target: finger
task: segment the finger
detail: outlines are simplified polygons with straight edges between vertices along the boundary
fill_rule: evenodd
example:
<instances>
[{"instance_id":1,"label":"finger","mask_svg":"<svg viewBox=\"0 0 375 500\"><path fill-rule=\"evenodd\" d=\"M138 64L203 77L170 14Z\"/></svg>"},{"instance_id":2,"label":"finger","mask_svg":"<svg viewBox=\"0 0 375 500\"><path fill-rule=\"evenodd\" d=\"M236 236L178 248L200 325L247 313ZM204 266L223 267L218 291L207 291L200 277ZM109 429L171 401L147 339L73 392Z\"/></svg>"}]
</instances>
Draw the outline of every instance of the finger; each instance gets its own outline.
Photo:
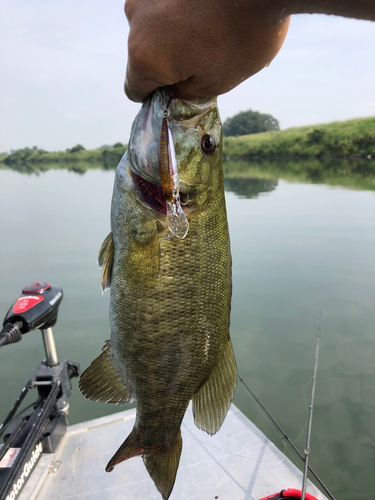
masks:
<instances>
[{"instance_id":1,"label":"finger","mask_svg":"<svg viewBox=\"0 0 375 500\"><path fill-rule=\"evenodd\" d=\"M128 59L124 89L126 94L129 99L135 102L141 102L157 88L172 85L179 81L180 77L176 74L174 61L165 50L163 51L151 40L139 45L139 37L133 37L130 32L128 43Z\"/></svg>"},{"instance_id":2,"label":"finger","mask_svg":"<svg viewBox=\"0 0 375 500\"><path fill-rule=\"evenodd\" d=\"M155 90L160 86L160 82L154 78L150 78L146 76L143 67L139 64L135 65L129 58L127 66L125 82L124 87L125 93L129 99L135 102L142 102L149 94Z\"/></svg>"},{"instance_id":3,"label":"finger","mask_svg":"<svg viewBox=\"0 0 375 500\"><path fill-rule=\"evenodd\" d=\"M186 100L193 100L198 98L202 96L200 96L196 94L192 94L191 92L187 92L182 88L181 84L186 83L184 82L180 82L171 86L167 86L169 93L175 98Z\"/></svg>"},{"instance_id":4,"label":"finger","mask_svg":"<svg viewBox=\"0 0 375 500\"><path fill-rule=\"evenodd\" d=\"M141 102L147 98L152 92L158 88L158 85L152 84L152 82L144 82L140 83L137 79L133 84L133 80L127 76L125 80L124 87L124 91L126 95L131 101L136 102Z\"/></svg>"}]
</instances>

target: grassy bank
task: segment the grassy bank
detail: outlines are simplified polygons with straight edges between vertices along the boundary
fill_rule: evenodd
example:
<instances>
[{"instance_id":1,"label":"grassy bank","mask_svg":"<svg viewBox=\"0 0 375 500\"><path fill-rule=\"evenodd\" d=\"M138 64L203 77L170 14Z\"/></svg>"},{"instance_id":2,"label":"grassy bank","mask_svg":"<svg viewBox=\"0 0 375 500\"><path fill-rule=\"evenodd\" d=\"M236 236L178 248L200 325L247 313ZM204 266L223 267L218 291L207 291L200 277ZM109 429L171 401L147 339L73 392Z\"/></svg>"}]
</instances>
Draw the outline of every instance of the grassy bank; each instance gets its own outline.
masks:
<instances>
[{"instance_id":1,"label":"grassy bank","mask_svg":"<svg viewBox=\"0 0 375 500\"><path fill-rule=\"evenodd\" d=\"M115 168L126 150L127 146L109 147L89 150L83 149L78 149L74 146L71 150L54 152L48 152L41 149L33 148L34 149L26 148L17 150L9 154L0 154L0 162L12 168L19 169L27 165L30 166L37 165L39 170L43 170L43 166L56 165L60 164L65 166L65 168L80 164L92 164L106 168Z\"/></svg>"},{"instance_id":2,"label":"grassy bank","mask_svg":"<svg viewBox=\"0 0 375 500\"><path fill-rule=\"evenodd\" d=\"M290 128L282 131L268 132L243 136L224 138L223 155L225 159L296 158L313 158L336 157L346 158L351 157L375 157L375 117L372 117L320 125ZM68 169L70 165L88 163L101 165L105 168L115 168L122 156L126 150L126 146L116 146L104 147L90 150L86 150L80 146L76 146L66 151L50 152L35 148L26 148L15 151L10 154L0 154L0 162L12 168L21 168L27 165L39 165L66 164Z\"/></svg>"},{"instance_id":3,"label":"grassy bank","mask_svg":"<svg viewBox=\"0 0 375 500\"><path fill-rule=\"evenodd\" d=\"M270 158L274 157L299 158L313 157L317 158L328 157L348 157L352 156L367 157L368 155L375 156L375 117L358 119L312 126L290 128L282 131L261 133L244 136L230 137L225 138L223 152L228 159L239 158Z\"/></svg>"}]
</instances>

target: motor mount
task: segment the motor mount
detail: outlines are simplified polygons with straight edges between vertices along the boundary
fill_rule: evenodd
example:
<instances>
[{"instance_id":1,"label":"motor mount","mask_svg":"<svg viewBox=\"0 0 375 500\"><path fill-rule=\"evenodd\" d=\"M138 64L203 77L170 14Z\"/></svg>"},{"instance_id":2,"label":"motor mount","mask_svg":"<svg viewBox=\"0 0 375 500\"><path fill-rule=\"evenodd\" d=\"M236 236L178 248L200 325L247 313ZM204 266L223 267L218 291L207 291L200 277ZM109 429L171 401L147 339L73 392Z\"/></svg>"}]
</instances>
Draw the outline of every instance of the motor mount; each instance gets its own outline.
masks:
<instances>
[{"instance_id":1,"label":"motor mount","mask_svg":"<svg viewBox=\"0 0 375 500\"><path fill-rule=\"evenodd\" d=\"M30 475L31 470L36 464L43 453L53 454L67 429L68 402L72 393L71 378L79 376L79 364L70 360L58 361L52 326L57 322L58 309L63 297L62 287L46 282L37 281L22 288L22 293L15 301L6 314L0 334L0 347L20 341L24 334L40 328L47 357L39 364L33 377L27 382L3 423L0 423L0 437L3 436L4 443L0 450L0 463L5 458L14 460L11 464L0 467L0 500L13 499L20 492ZM18 410L27 393L35 388L38 395L36 401L17 413ZM32 406L33 410L28 414L23 413Z\"/></svg>"}]
</instances>

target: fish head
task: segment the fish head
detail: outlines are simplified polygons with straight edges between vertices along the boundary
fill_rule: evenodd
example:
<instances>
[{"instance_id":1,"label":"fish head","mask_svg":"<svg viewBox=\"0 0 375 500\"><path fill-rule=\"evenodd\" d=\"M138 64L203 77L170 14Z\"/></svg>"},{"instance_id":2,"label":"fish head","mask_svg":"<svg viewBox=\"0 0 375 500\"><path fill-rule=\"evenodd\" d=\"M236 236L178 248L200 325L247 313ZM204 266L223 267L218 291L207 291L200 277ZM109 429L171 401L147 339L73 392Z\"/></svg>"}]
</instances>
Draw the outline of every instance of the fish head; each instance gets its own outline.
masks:
<instances>
[{"instance_id":1,"label":"fish head","mask_svg":"<svg viewBox=\"0 0 375 500\"><path fill-rule=\"evenodd\" d=\"M172 97L166 89L158 89L149 96L143 103L142 107L133 124L128 149L128 157L133 180L138 189L138 193L141 203L163 214L167 211L162 189L159 163L159 144L163 118L167 117L173 139L178 168L180 197L186 213L201 207L214 195L215 189L220 182L220 173L222 162L222 128L216 98L205 98L189 101Z\"/></svg>"}]
</instances>

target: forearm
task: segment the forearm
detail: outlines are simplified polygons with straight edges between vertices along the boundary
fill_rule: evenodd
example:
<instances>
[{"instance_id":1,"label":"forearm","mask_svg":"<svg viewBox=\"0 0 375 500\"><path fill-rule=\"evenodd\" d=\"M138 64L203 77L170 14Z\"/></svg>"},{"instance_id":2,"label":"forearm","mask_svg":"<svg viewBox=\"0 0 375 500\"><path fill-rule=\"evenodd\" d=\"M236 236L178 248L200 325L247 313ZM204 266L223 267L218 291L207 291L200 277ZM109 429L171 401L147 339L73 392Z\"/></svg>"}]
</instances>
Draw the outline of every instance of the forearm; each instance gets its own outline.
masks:
<instances>
[{"instance_id":1,"label":"forearm","mask_svg":"<svg viewBox=\"0 0 375 500\"><path fill-rule=\"evenodd\" d=\"M303 14L323 14L341 16L351 18L375 21L375 0L282 0L280 3L282 15ZM275 5L276 1L271 3Z\"/></svg>"},{"instance_id":2,"label":"forearm","mask_svg":"<svg viewBox=\"0 0 375 500\"><path fill-rule=\"evenodd\" d=\"M291 14L316 13L362 19L375 21L375 0L193 0L126 0L126 13L130 26L128 46L129 54L125 89L129 98L135 101L141 101L158 87L172 86L175 94L185 98L214 96L226 93L271 63L282 45L286 35Z\"/></svg>"}]
</instances>

